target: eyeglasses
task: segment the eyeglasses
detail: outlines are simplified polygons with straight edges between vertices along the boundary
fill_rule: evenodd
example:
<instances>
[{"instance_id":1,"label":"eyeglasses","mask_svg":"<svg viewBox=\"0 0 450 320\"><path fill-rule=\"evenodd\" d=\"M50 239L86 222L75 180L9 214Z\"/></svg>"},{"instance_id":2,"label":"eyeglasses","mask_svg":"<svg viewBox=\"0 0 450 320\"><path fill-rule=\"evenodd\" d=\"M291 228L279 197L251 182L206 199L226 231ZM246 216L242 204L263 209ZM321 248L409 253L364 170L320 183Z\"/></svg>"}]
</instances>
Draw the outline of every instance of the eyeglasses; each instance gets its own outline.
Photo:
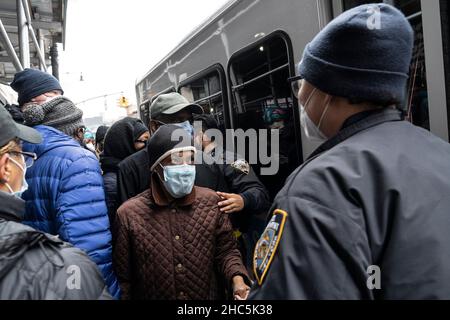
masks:
<instances>
[{"instance_id":1,"label":"eyeglasses","mask_svg":"<svg viewBox=\"0 0 450 320\"><path fill-rule=\"evenodd\" d=\"M37 155L34 153L25 152L17 151L11 151L10 154L17 156L21 155L23 156L26 167L27 168L29 168L33 166L35 160L37 160Z\"/></svg>"},{"instance_id":2,"label":"eyeglasses","mask_svg":"<svg viewBox=\"0 0 450 320\"><path fill-rule=\"evenodd\" d=\"M303 79L303 77L301 76L298 76L290 78L289 77L288 81L290 84L293 94L297 99L299 95L299 91L301 86L301 82Z\"/></svg>"}]
</instances>

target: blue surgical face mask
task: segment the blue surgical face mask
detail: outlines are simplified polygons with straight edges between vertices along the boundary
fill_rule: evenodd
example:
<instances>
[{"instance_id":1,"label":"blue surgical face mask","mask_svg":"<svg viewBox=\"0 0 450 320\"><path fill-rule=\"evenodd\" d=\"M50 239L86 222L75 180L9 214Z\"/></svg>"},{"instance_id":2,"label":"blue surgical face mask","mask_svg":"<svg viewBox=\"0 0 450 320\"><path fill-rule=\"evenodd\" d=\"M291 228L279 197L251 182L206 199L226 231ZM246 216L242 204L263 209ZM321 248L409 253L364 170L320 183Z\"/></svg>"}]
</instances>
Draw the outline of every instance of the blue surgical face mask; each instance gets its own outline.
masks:
<instances>
[{"instance_id":1,"label":"blue surgical face mask","mask_svg":"<svg viewBox=\"0 0 450 320\"><path fill-rule=\"evenodd\" d=\"M187 165L165 166L159 165L163 168L164 176L164 181L162 181L163 184L168 193L175 199L183 198L191 193L193 189L196 175L196 169L194 165Z\"/></svg>"},{"instance_id":2,"label":"blue surgical face mask","mask_svg":"<svg viewBox=\"0 0 450 320\"><path fill-rule=\"evenodd\" d=\"M194 135L194 129L192 125L189 121L186 121L181 123L175 124L176 125L182 128L192 136Z\"/></svg>"},{"instance_id":3,"label":"blue surgical face mask","mask_svg":"<svg viewBox=\"0 0 450 320\"><path fill-rule=\"evenodd\" d=\"M28 190L29 185L28 184L26 180L26 172L27 168L25 165L25 168L21 166L18 162L11 158L8 159L15 164L17 166L23 171L23 177L21 189L18 191L13 191L9 184L7 183L5 183L6 186L13 195L18 198L22 198L23 193ZM24 161L23 161L24 163L26 162Z\"/></svg>"}]
</instances>

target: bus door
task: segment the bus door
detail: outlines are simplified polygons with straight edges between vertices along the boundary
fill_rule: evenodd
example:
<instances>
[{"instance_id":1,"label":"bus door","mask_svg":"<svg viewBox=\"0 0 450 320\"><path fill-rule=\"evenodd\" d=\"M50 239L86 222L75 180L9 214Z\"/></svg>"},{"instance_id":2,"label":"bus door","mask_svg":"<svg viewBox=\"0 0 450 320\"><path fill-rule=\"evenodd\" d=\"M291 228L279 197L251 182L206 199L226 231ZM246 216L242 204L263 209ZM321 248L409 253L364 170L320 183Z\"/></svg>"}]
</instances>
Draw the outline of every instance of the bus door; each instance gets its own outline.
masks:
<instances>
[{"instance_id":1,"label":"bus door","mask_svg":"<svg viewBox=\"0 0 450 320\"><path fill-rule=\"evenodd\" d=\"M292 60L292 51L289 38L285 33L277 32L244 49L232 56L229 63L228 72L231 88L231 111L233 119L234 129L241 129L245 131L255 129L258 134L257 141L246 140L245 156L250 163L261 180L267 188L272 198L277 194L284 184L287 177L301 162L301 139L299 129L297 103L293 97L287 79L294 75L294 64ZM277 174L267 175L261 175L261 169L265 167L259 162L254 164L249 154L251 150L253 154L257 147L259 152L259 141L263 131L269 143L268 150L262 150L270 155L274 152L279 164L279 168ZM280 136L275 146L271 142L272 135L276 132Z\"/></svg>"}]
</instances>

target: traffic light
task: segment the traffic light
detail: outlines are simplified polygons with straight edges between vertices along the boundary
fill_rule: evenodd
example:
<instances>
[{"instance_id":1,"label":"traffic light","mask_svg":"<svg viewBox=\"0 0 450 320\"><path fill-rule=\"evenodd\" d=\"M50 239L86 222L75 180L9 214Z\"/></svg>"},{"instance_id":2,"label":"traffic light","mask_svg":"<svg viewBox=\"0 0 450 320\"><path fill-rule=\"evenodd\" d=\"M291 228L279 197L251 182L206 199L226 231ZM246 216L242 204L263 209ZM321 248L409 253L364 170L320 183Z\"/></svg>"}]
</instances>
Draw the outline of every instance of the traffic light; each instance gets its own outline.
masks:
<instances>
[{"instance_id":1,"label":"traffic light","mask_svg":"<svg viewBox=\"0 0 450 320\"><path fill-rule=\"evenodd\" d=\"M122 107L126 108L127 107L130 105L128 100L125 96L121 96L119 99L119 106Z\"/></svg>"}]
</instances>

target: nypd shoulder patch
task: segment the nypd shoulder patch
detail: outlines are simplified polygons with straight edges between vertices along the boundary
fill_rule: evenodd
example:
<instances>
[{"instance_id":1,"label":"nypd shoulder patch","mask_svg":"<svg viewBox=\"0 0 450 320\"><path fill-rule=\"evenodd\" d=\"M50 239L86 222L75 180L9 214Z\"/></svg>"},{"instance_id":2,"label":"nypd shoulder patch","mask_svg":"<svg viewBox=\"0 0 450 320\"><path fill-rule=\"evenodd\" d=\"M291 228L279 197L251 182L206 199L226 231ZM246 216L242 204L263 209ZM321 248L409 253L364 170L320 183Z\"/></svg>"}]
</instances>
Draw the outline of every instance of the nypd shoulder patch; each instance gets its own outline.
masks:
<instances>
[{"instance_id":1,"label":"nypd shoulder patch","mask_svg":"<svg viewBox=\"0 0 450 320\"><path fill-rule=\"evenodd\" d=\"M253 270L257 281L260 286L262 284L275 255L277 249L281 238L288 213L280 209L276 209L273 214L272 218L266 228L256 245L255 248L253 260Z\"/></svg>"}]
</instances>

